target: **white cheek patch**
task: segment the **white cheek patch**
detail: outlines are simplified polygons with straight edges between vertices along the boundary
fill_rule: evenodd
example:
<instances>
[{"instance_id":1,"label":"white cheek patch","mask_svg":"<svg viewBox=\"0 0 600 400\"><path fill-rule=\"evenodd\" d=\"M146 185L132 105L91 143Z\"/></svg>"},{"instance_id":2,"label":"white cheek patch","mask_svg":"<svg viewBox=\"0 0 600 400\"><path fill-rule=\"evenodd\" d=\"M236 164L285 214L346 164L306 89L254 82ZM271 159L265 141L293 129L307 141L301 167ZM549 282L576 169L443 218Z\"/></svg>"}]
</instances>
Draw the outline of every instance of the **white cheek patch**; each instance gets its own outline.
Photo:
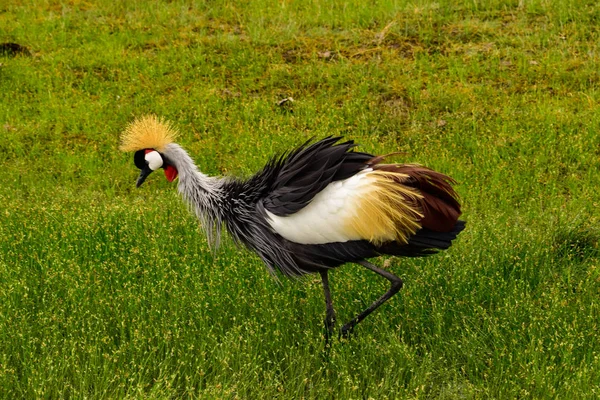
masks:
<instances>
[{"instance_id":1,"label":"white cheek patch","mask_svg":"<svg viewBox=\"0 0 600 400\"><path fill-rule=\"evenodd\" d=\"M145 160L147 161L149 168L153 171L157 170L163 166L163 160L160 154L156 151L152 151L145 154Z\"/></svg>"}]
</instances>

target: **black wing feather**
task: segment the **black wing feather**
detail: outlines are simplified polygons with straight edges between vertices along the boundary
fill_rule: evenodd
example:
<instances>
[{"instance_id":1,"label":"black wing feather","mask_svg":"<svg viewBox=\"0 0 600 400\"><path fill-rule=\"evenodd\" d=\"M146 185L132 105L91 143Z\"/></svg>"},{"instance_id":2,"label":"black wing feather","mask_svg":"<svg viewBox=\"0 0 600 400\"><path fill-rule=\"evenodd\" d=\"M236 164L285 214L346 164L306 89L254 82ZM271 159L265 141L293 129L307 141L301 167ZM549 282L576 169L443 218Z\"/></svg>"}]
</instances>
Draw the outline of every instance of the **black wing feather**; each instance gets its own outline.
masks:
<instances>
[{"instance_id":1,"label":"black wing feather","mask_svg":"<svg viewBox=\"0 0 600 400\"><path fill-rule=\"evenodd\" d=\"M302 270L314 273L323 268L334 268L347 262L355 262L384 254L406 257L422 257L435 254L440 250L448 249L456 237L465 227L465 221L458 221L451 232L438 232L423 228L410 238L407 244L401 244L397 242L388 242L378 247L370 242L363 240L322 244L304 245L283 240L283 244L290 252Z\"/></svg>"},{"instance_id":2,"label":"black wing feather","mask_svg":"<svg viewBox=\"0 0 600 400\"><path fill-rule=\"evenodd\" d=\"M351 151L355 145L353 141L338 143L341 137L329 137L309 145L308 142L288 154L272 160L267 167L277 171L268 193L263 199L264 208L275 215L282 216L293 214L304 207L322 190L331 182L348 178L368 166L366 162L374 157L370 154Z\"/></svg>"}]
</instances>

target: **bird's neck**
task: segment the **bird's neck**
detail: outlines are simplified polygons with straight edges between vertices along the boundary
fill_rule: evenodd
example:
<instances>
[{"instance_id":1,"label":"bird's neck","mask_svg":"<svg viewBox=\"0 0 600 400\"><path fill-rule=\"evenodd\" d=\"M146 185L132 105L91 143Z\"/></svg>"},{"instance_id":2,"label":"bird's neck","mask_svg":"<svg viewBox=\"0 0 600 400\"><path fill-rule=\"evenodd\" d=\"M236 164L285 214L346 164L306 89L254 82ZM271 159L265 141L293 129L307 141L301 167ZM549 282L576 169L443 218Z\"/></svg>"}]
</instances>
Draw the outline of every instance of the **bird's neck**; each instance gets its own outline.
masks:
<instances>
[{"instance_id":1,"label":"bird's neck","mask_svg":"<svg viewBox=\"0 0 600 400\"><path fill-rule=\"evenodd\" d=\"M178 189L183 198L191 207L197 216L201 221L210 242L216 247L218 246L222 222L223 220L221 214L223 199L223 186L224 180L216 177L211 177L201 172L187 153L182 147L174 143L170 143L165 149L164 154L175 167L177 169L179 178Z\"/></svg>"},{"instance_id":2,"label":"bird's neck","mask_svg":"<svg viewBox=\"0 0 600 400\"><path fill-rule=\"evenodd\" d=\"M202 196L212 196L218 194L221 183L221 179L215 177L211 177L201 172L188 154L182 147L174 143L170 143L164 151L164 154L177 170L179 178L179 189L183 196L200 194Z\"/></svg>"}]
</instances>

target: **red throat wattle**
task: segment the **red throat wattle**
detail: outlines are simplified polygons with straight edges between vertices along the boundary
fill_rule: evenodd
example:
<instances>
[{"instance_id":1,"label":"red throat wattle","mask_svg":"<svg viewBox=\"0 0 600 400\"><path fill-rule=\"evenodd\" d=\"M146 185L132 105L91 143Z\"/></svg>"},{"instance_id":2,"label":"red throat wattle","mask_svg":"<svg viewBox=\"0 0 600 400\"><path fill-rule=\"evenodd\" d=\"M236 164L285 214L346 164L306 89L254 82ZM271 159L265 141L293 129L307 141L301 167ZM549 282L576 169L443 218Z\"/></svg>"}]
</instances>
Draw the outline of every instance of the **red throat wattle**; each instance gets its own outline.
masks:
<instances>
[{"instance_id":1,"label":"red throat wattle","mask_svg":"<svg viewBox=\"0 0 600 400\"><path fill-rule=\"evenodd\" d=\"M169 182L171 182L177 177L178 173L177 169L174 167L170 165L167 165L164 169L165 174L166 178Z\"/></svg>"}]
</instances>

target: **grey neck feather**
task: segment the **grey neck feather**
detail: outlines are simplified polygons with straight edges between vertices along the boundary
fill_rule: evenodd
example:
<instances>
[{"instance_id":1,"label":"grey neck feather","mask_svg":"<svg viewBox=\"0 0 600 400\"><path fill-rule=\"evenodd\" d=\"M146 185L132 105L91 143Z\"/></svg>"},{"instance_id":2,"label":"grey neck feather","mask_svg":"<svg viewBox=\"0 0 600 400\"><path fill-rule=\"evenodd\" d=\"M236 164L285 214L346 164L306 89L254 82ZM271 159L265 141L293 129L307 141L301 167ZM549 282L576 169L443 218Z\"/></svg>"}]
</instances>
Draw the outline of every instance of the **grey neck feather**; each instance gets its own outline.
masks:
<instances>
[{"instance_id":1,"label":"grey neck feather","mask_svg":"<svg viewBox=\"0 0 600 400\"><path fill-rule=\"evenodd\" d=\"M170 162L173 163L178 172L179 179L178 190L184 199L190 206L201 222L204 229L206 231L207 239L214 249L218 248L220 241L221 230L223 219L221 212L223 199L223 192L222 188L224 180L220 178L212 177L206 175L199 171L191 158L183 148L177 144L173 143L167 145L163 153Z\"/></svg>"}]
</instances>

